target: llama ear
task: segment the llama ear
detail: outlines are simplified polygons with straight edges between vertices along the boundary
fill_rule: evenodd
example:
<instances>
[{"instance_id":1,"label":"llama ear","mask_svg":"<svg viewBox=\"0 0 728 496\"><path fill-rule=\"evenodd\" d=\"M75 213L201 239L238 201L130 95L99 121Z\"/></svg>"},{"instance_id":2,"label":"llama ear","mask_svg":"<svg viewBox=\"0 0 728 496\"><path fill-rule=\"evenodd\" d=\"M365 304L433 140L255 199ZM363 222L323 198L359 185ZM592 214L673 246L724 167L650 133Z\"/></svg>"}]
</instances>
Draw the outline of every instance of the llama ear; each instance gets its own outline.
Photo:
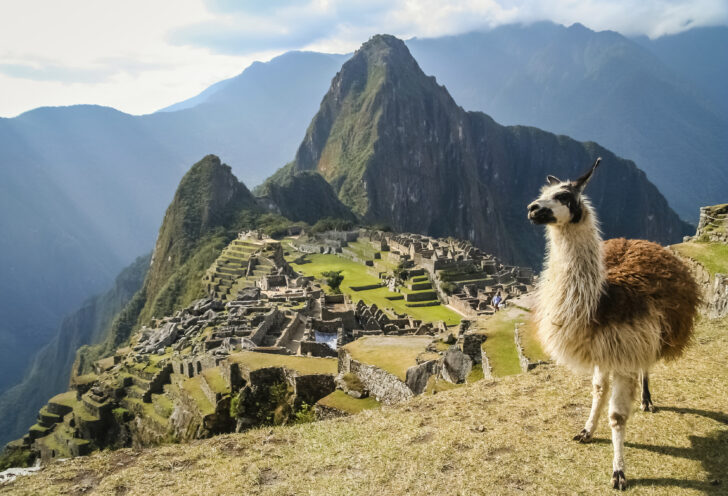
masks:
<instances>
[{"instance_id":1,"label":"llama ear","mask_svg":"<svg viewBox=\"0 0 728 496\"><path fill-rule=\"evenodd\" d=\"M563 182L556 177L552 175L548 175L547 177L547 181L549 185L554 185Z\"/></svg>"},{"instance_id":2,"label":"llama ear","mask_svg":"<svg viewBox=\"0 0 728 496\"><path fill-rule=\"evenodd\" d=\"M593 174L596 169L599 165L601 161L601 157L598 157L594 163L589 170L575 181L573 183L574 187L580 191L583 191Z\"/></svg>"}]
</instances>

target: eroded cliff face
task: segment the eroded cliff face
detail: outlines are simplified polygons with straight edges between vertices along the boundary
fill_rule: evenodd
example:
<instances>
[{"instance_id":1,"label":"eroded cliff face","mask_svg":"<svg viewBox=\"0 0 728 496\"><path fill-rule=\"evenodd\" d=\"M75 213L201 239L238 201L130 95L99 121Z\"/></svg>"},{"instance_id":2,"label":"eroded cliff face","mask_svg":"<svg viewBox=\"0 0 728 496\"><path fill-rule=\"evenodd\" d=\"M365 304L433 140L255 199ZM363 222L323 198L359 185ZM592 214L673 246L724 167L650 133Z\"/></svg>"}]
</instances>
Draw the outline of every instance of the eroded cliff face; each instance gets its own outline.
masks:
<instances>
[{"instance_id":1,"label":"eroded cliff face","mask_svg":"<svg viewBox=\"0 0 728 496\"><path fill-rule=\"evenodd\" d=\"M454 102L447 90L422 72L402 41L387 35L377 35L363 45L336 75L317 115L313 119L290 171L317 170L332 186L342 201L367 222L385 222L397 230L425 233L436 236L451 235L468 239L508 260L538 266L543 255L543 233L527 223L524 207L536 196L548 173L564 178L575 178L600 155L604 163L588 192L597 207L605 235L645 238L665 243L676 242L691 228L679 219L656 188L631 161L621 159L595 143L584 143L533 128L501 126L481 112L466 112Z\"/></svg>"}]
</instances>

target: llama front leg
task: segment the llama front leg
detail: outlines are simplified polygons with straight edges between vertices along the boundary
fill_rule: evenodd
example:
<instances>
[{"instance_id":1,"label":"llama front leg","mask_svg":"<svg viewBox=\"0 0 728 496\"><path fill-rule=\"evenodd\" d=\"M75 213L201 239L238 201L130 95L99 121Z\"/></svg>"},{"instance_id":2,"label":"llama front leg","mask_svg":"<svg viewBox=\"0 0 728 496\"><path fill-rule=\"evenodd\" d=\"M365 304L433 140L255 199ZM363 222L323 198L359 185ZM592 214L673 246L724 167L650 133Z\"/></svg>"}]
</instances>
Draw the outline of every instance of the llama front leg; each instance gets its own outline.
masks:
<instances>
[{"instance_id":1,"label":"llama front leg","mask_svg":"<svg viewBox=\"0 0 728 496\"><path fill-rule=\"evenodd\" d=\"M612 440L614 453L612 482L613 488L622 490L626 489L626 478L624 473L625 467L623 452L626 424L631 412L632 403L634 399L636 391L638 379L637 374L614 374L613 391L610 402L609 409L609 419L612 432Z\"/></svg>"},{"instance_id":2,"label":"llama front leg","mask_svg":"<svg viewBox=\"0 0 728 496\"><path fill-rule=\"evenodd\" d=\"M643 370L641 377L642 392L641 403L641 410L647 412L654 413L656 410L652 402L649 387L649 381L648 370Z\"/></svg>"},{"instance_id":3,"label":"llama front leg","mask_svg":"<svg viewBox=\"0 0 728 496\"><path fill-rule=\"evenodd\" d=\"M608 398L609 382L609 373L602 370L595 365L592 383L593 387L592 392L593 399L590 414L583 430L572 439L584 443L589 442L592 438L598 424L599 418Z\"/></svg>"}]
</instances>

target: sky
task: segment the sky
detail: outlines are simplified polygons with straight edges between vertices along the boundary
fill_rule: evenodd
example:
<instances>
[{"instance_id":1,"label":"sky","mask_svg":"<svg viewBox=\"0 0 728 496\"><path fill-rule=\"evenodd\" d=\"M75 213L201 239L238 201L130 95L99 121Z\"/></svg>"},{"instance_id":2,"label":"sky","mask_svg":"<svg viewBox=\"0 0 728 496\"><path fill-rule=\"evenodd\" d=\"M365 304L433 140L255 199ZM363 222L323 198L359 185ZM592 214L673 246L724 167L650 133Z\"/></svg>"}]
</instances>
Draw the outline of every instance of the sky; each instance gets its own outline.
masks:
<instances>
[{"instance_id":1,"label":"sky","mask_svg":"<svg viewBox=\"0 0 728 496\"><path fill-rule=\"evenodd\" d=\"M388 33L404 38L441 36L491 28L503 24L548 20L569 26L577 21L594 30L614 30L628 36L645 35L654 38L700 26L728 25L728 0L383 0L123 0L24 0L0 2L0 117L11 117L40 106L91 104L110 106L131 114L146 114L195 95L211 84L236 75L255 60L266 61L288 50L311 50L339 53L350 53L375 33Z\"/></svg>"}]
</instances>

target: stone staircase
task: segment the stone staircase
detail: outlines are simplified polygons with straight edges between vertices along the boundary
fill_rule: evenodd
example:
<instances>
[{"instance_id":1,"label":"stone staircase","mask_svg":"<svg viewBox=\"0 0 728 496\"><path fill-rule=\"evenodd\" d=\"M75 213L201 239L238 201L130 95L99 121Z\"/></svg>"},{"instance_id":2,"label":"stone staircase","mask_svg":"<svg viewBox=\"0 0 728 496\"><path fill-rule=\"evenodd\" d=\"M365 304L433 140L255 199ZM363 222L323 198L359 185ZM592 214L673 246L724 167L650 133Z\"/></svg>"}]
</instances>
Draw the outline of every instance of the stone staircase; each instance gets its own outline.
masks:
<instances>
[{"instance_id":1,"label":"stone staircase","mask_svg":"<svg viewBox=\"0 0 728 496\"><path fill-rule=\"evenodd\" d=\"M255 286L256 280L275 273L275 266L273 261L263 256L262 252L265 247L265 243L248 240L236 239L229 244L214 263L203 278L208 292L216 299L223 301L231 301L236 297L239 291L249 287Z\"/></svg>"},{"instance_id":2,"label":"stone staircase","mask_svg":"<svg viewBox=\"0 0 728 496\"><path fill-rule=\"evenodd\" d=\"M247 240L235 239L227 246L216 260L203 279L207 287L208 293L214 295L214 298L224 301L228 301L231 295L236 295L232 287L242 279L246 281L250 274L251 260L263 247L263 243L257 243ZM247 285L254 285L253 280Z\"/></svg>"}]
</instances>

